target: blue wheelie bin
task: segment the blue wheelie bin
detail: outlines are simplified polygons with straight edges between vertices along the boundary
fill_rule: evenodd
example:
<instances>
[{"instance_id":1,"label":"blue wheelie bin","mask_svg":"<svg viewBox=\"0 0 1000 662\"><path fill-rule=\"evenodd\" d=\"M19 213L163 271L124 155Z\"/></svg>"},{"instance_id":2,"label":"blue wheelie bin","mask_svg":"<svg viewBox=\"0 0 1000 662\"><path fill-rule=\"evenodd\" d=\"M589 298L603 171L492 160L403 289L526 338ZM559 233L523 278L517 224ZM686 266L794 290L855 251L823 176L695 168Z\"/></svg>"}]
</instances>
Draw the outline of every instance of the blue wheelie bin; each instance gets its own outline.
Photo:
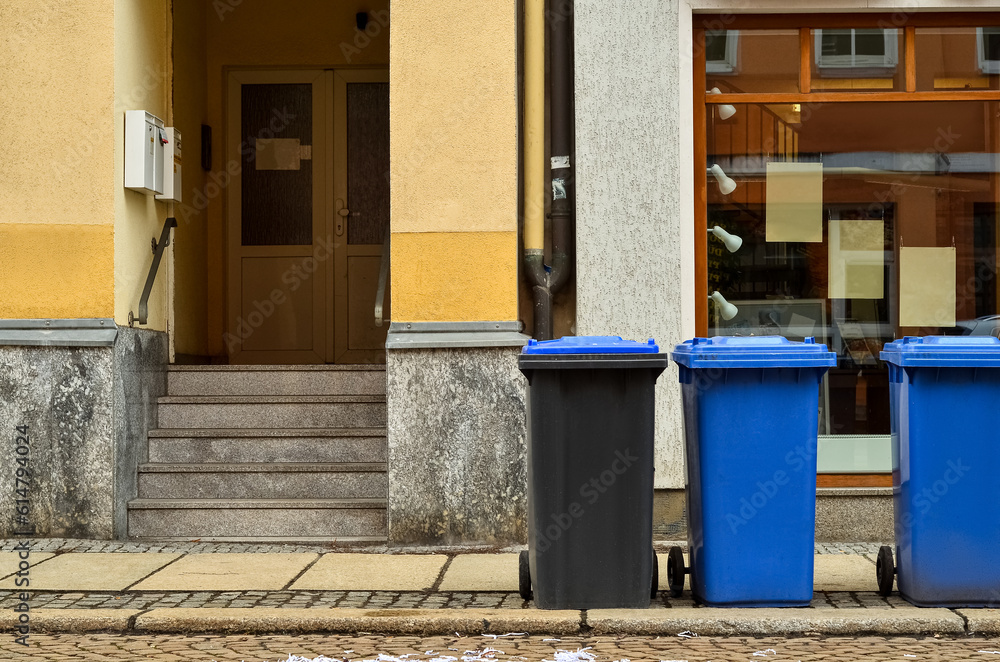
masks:
<instances>
[{"instance_id":1,"label":"blue wheelie bin","mask_svg":"<svg viewBox=\"0 0 1000 662\"><path fill-rule=\"evenodd\" d=\"M672 595L680 595L687 572L695 600L710 606L806 606L812 601L819 385L829 367L835 365L836 355L811 337L796 343L779 336L695 338L675 347L670 357L679 364L686 444L688 538L690 557L686 568L681 548L673 547L668 557L668 576Z\"/></svg>"},{"instance_id":2,"label":"blue wheelie bin","mask_svg":"<svg viewBox=\"0 0 1000 662\"><path fill-rule=\"evenodd\" d=\"M879 551L876 577L883 595L891 593L894 573L900 594L914 605L950 607L1000 605L1000 446L1000 340L990 336L930 336L908 337L886 344L880 356L889 367L896 555L888 545Z\"/></svg>"}]
</instances>

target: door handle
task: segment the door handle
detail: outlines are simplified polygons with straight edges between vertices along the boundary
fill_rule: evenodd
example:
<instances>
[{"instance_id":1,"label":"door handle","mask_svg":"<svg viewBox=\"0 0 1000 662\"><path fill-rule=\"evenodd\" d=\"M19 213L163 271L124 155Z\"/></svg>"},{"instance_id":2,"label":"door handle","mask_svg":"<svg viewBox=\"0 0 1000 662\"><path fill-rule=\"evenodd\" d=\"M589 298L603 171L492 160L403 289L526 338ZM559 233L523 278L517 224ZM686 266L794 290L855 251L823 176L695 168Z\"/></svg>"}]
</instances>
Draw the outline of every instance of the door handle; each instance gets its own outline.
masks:
<instances>
[{"instance_id":1,"label":"door handle","mask_svg":"<svg viewBox=\"0 0 1000 662\"><path fill-rule=\"evenodd\" d=\"M346 220L350 215L350 211L342 199L338 199L336 203L337 209L336 213L337 217L335 220L335 232L336 236L342 236L344 232Z\"/></svg>"}]
</instances>

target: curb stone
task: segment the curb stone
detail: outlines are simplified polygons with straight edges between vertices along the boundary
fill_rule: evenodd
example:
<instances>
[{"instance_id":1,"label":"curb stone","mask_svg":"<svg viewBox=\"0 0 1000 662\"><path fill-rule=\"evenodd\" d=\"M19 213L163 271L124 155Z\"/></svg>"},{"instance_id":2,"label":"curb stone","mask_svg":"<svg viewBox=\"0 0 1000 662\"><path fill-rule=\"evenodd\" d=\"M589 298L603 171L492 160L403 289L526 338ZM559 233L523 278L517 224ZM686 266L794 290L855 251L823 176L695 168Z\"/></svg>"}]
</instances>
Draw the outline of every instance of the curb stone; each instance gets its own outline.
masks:
<instances>
[{"instance_id":1,"label":"curb stone","mask_svg":"<svg viewBox=\"0 0 1000 662\"><path fill-rule=\"evenodd\" d=\"M355 609L231 608L216 609L196 608L163 608L142 614L135 621L135 630L159 633L192 633L196 632L261 634L278 632L291 633L323 632L338 633L367 632L381 634L437 635L459 632L466 634L503 634L511 632L558 634L578 634L581 630L581 613L577 611L482 610L469 608L454 610Z\"/></svg>"},{"instance_id":2,"label":"curb stone","mask_svg":"<svg viewBox=\"0 0 1000 662\"><path fill-rule=\"evenodd\" d=\"M531 609L439 609L269 608L159 608L146 611L123 609L35 609L30 612L30 630L42 633L83 633L90 632L260 634L293 633L370 633L408 635L443 635L457 632L473 635L517 633L564 635L675 635L686 630L705 636L769 636L814 634L827 635L851 635L1000 634L1000 611L905 607L890 610L782 609L732 609L679 607L666 610L635 610L547 611ZM17 626L19 614L8 609L0 613L0 628L10 632Z\"/></svg>"},{"instance_id":3,"label":"curb stone","mask_svg":"<svg viewBox=\"0 0 1000 662\"><path fill-rule=\"evenodd\" d=\"M29 615L31 632L50 634L101 632L107 631L116 632L129 632L132 628L132 620L142 611L129 609L50 609L40 608L30 610ZM9 609L0 612L0 630L7 632L14 632L19 623L20 614Z\"/></svg>"},{"instance_id":4,"label":"curb stone","mask_svg":"<svg viewBox=\"0 0 1000 662\"><path fill-rule=\"evenodd\" d=\"M965 622L961 616L947 609L908 607L885 610L791 608L699 608L681 607L653 613L643 610L590 610L585 616L592 633L605 635L625 632L637 635L673 635L686 630L705 636L773 636L815 633L826 635L854 635L867 634L882 635L965 634Z\"/></svg>"}]
</instances>

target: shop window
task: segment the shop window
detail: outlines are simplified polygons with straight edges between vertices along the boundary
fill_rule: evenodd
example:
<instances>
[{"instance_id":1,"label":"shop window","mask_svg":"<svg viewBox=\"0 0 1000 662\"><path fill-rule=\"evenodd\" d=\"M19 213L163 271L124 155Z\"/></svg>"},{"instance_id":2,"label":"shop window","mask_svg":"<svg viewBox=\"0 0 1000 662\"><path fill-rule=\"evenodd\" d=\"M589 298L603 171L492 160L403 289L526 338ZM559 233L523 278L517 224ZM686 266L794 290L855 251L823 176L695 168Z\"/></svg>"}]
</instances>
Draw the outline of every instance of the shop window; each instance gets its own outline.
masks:
<instances>
[{"instance_id":1,"label":"shop window","mask_svg":"<svg viewBox=\"0 0 1000 662\"><path fill-rule=\"evenodd\" d=\"M796 341L812 335L838 355L818 391L820 472L835 474L884 474L891 470L888 370L879 357L884 344L907 335L1000 335L1000 288L996 282L1000 252L1000 130L1000 90L977 83L979 77L1000 72L1000 28L922 24L913 30L873 28L814 29L806 25L794 31L786 19L770 33L771 43L782 43L777 34L801 32L799 57L768 58L767 49L750 58L752 38L742 45L747 64L724 90L706 57L707 90L718 85L725 96L705 95L704 133L696 173L702 180L699 228L721 228L722 233L698 231L702 242L699 335L782 335ZM759 18L737 26L747 35L768 34ZM837 76L855 81L853 87L828 84ZM787 71L789 61L808 67L809 71ZM800 91L789 90L793 74L802 82ZM884 75L891 82L880 89L875 80ZM905 37L911 52L902 57ZM725 301L709 299L717 290ZM976 72L976 41L981 55ZM726 242L730 234L743 242Z\"/></svg>"}]
</instances>

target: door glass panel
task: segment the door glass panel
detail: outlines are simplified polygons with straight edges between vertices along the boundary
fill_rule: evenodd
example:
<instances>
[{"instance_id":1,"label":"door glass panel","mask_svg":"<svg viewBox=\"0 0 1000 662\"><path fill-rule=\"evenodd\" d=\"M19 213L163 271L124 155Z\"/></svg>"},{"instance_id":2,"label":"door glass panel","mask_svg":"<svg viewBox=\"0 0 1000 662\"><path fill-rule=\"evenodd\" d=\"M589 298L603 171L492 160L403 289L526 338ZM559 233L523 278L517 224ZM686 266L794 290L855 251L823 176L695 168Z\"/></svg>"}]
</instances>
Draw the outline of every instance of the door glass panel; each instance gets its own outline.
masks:
<instances>
[{"instance_id":1,"label":"door glass panel","mask_svg":"<svg viewBox=\"0 0 1000 662\"><path fill-rule=\"evenodd\" d=\"M967 89L972 90L1000 89L1000 28L986 27L982 28L915 28L917 89L922 91Z\"/></svg>"},{"instance_id":2,"label":"door glass panel","mask_svg":"<svg viewBox=\"0 0 1000 662\"><path fill-rule=\"evenodd\" d=\"M382 244L389 221L389 83L348 83L347 90L348 207L350 211L348 227L348 244Z\"/></svg>"},{"instance_id":3,"label":"door glass panel","mask_svg":"<svg viewBox=\"0 0 1000 662\"><path fill-rule=\"evenodd\" d=\"M240 147L242 161L241 182L241 233L243 246L308 245L313 244L312 173L312 86L308 84L243 84L241 92L242 101L241 112L242 139Z\"/></svg>"},{"instance_id":4,"label":"door glass panel","mask_svg":"<svg viewBox=\"0 0 1000 662\"><path fill-rule=\"evenodd\" d=\"M719 168L708 175L707 224L743 239L742 246L717 233L708 237L708 293L718 292L738 309L735 313L719 302L708 304L710 335L782 335L797 340L811 335L837 353L837 361L820 390L820 435L888 435L890 427L887 369L878 354L885 343L909 334L995 335L999 334L997 267L1000 138L995 129L1000 103L992 101L913 102L738 105L726 120L707 106L707 166Z\"/></svg>"}]
</instances>

